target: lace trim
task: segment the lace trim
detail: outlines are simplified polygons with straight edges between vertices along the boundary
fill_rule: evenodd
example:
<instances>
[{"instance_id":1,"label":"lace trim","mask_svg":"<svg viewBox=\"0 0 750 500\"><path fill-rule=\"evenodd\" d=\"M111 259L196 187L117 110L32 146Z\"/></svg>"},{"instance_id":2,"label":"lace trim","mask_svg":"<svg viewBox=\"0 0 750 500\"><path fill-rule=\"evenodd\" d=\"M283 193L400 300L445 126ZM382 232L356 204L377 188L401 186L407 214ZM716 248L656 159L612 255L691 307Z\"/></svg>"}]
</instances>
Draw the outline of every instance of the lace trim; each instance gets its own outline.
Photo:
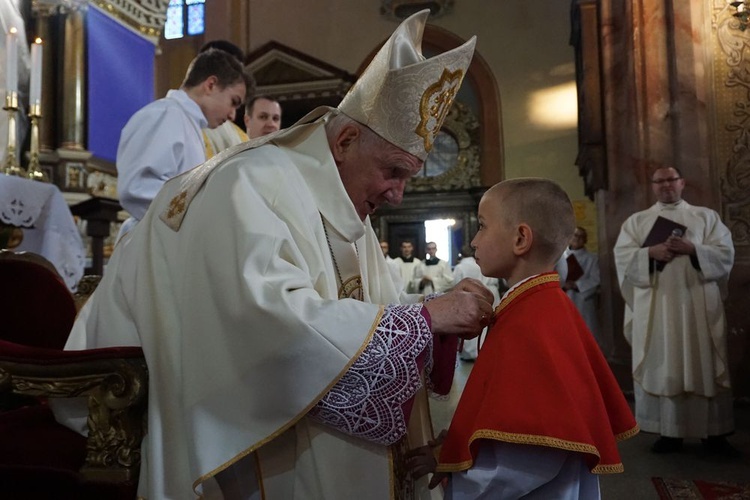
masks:
<instances>
[{"instance_id":1,"label":"lace trim","mask_svg":"<svg viewBox=\"0 0 750 500\"><path fill-rule=\"evenodd\" d=\"M7 202L4 206L0 207L0 221L13 226L23 227L27 228L31 227L40 214L43 204L31 205L27 207L23 200L14 197Z\"/></svg>"},{"instance_id":2,"label":"lace trim","mask_svg":"<svg viewBox=\"0 0 750 500\"><path fill-rule=\"evenodd\" d=\"M431 350L432 335L421 312L421 304L407 305L391 305L387 306L370 342L348 371L311 411L308 416L318 421L331 426L347 434L385 445L393 444L406 434L407 426L402 405L412 398L422 385L416 358L426 349ZM432 357L429 351L428 359Z\"/></svg>"}]
</instances>

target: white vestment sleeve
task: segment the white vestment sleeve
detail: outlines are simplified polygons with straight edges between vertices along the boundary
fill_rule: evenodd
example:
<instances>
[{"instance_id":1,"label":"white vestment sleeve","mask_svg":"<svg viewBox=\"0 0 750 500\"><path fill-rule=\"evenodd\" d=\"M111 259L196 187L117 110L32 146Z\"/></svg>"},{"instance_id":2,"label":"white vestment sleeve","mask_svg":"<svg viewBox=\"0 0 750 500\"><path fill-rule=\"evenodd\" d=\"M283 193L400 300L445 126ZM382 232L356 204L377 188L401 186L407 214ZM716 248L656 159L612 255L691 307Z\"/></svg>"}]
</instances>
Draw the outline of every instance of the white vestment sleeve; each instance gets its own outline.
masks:
<instances>
[{"instance_id":1,"label":"white vestment sleeve","mask_svg":"<svg viewBox=\"0 0 750 500\"><path fill-rule=\"evenodd\" d=\"M465 471L452 474L445 496L445 500L503 499L545 500L549 499L564 500L592 500L600 498L598 478L589 471L581 454L547 447L515 444L496 441L481 441L475 462L471 468Z\"/></svg>"},{"instance_id":2,"label":"white vestment sleeve","mask_svg":"<svg viewBox=\"0 0 750 500\"><path fill-rule=\"evenodd\" d=\"M727 227L720 221L719 216L716 212L710 211L705 215L709 218L713 218L713 220L707 222L706 226L708 233L704 238L702 243L695 243L696 258L700 266L700 272L704 281L722 281L724 286L732 267L734 259L734 249L732 241L731 233Z\"/></svg>"},{"instance_id":3,"label":"white vestment sleeve","mask_svg":"<svg viewBox=\"0 0 750 500\"><path fill-rule=\"evenodd\" d=\"M579 292L587 297L592 293L594 293L600 284L600 273L597 256L589 253L584 253L585 257L580 259L584 271L584 274L575 282Z\"/></svg>"},{"instance_id":4,"label":"white vestment sleeve","mask_svg":"<svg viewBox=\"0 0 750 500\"><path fill-rule=\"evenodd\" d=\"M117 154L118 192L121 205L136 219L142 219L151 202L166 181L180 173L180 167L184 162L184 152L185 148L183 135L175 132L184 129L187 117L178 107L168 107L164 109L144 109L128 123L122 133Z\"/></svg>"}]
</instances>

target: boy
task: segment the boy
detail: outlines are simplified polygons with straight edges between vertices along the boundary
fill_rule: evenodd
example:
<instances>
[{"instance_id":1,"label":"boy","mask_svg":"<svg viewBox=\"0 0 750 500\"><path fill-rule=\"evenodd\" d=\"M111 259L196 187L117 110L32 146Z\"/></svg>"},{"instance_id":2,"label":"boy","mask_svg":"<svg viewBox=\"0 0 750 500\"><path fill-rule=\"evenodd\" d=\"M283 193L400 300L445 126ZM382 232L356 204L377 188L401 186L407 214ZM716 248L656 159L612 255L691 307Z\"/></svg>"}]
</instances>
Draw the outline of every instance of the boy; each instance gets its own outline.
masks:
<instances>
[{"instance_id":1,"label":"boy","mask_svg":"<svg viewBox=\"0 0 750 500\"><path fill-rule=\"evenodd\" d=\"M121 132L116 161L119 201L130 215L121 228L118 239L127 232L143 217L151 202L166 181L206 161L206 153L201 128L214 128L234 119L236 109L244 102L248 86L253 86L252 77L244 71L241 63L232 55L222 50L210 49L197 55L190 64L180 89L170 90L166 97L150 103L133 115Z\"/></svg>"},{"instance_id":2,"label":"boy","mask_svg":"<svg viewBox=\"0 0 750 500\"><path fill-rule=\"evenodd\" d=\"M460 400L442 447L431 488L447 476L446 499L493 498L600 498L597 474L623 471L615 442L638 433L634 418L602 354L576 308L562 290L553 267L573 234L575 222L571 204L565 192L553 181L528 178L505 181L491 188L479 203L479 230L472 243L483 276L505 278L510 286L495 311L495 317ZM414 476L433 471L435 463L420 467L428 448L417 449L410 463Z\"/></svg>"}]
</instances>

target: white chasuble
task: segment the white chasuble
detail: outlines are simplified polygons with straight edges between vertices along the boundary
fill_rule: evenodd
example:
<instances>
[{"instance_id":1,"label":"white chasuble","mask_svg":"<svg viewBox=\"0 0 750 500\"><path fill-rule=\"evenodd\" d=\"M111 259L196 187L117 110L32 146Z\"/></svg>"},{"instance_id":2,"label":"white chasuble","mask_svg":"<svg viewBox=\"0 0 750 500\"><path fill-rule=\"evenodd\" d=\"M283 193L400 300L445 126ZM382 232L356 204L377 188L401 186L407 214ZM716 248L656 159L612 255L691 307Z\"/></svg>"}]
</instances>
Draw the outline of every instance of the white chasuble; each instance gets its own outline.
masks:
<instances>
[{"instance_id":1,"label":"white chasuble","mask_svg":"<svg viewBox=\"0 0 750 500\"><path fill-rule=\"evenodd\" d=\"M672 205L658 203L646 210L632 215L623 225L614 252L621 292L626 303L624 333L632 348L638 422L644 430L674 437L704 436L709 432L719 432L711 421L724 420L721 433L731 431L731 417L725 418L721 410L725 405L713 399L731 397L729 373L727 361L726 327L722 299L733 262L734 250L730 232L713 210L689 205L684 200ZM683 255L677 256L659 272L648 257L648 248L641 248L658 215L687 226L684 237L695 245L695 258ZM701 430L687 429L681 425L689 414L691 420L705 422ZM695 417L698 407L703 418Z\"/></svg>"},{"instance_id":2,"label":"white chasuble","mask_svg":"<svg viewBox=\"0 0 750 500\"><path fill-rule=\"evenodd\" d=\"M233 147L190 173L167 182L140 223L118 244L103 280L92 298L88 315L72 334L67 348L141 345L149 368L148 434L144 440L139 494L145 498L204 498L329 499L378 499L402 497L390 444L405 431L403 406L421 389L416 359L431 349L431 334L418 304L383 306L400 301L369 220L360 221L346 193L329 150L322 122L298 126L258 141ZM332 246L343 281L361 274L363 300L339 299L340 282L331 254ZM416 397L409 428L419 414ZM330 248L322 221L329 223ZM428 425L420 443L432 437ZM342 402L349 401L352 411L342 411Z\"/></svg>"}]
</instances>

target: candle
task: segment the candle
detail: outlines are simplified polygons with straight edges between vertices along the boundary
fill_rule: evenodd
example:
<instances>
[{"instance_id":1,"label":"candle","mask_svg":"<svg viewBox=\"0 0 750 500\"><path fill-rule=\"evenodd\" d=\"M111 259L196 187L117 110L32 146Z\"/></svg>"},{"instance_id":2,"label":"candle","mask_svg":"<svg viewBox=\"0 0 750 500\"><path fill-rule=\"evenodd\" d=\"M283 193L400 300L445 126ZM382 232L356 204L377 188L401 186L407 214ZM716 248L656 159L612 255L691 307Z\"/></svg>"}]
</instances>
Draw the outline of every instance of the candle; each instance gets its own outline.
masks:
<instances>
[{"instance_id":1,"label":"candle","mask_svg":"<svg viewBox=\"0 0 750 500\"><path fill-rule=\"evenodd\" d=\"M13 92L17 91L17 37L16 35L17 31L15 27L11 27L6 36L6 69L7 73L6 78L6 92Z\"/></svg>"},{"instance_id":2,"label":"candle","mask_svg":"<svg viewBox=\"0 0 750 500\"><path fill-rule=\"evenodd\" d=\"M41 106L42 72L42 40L37 38L31 47L31 69L30 92L30 106Z\"/></svg>"}]
</instances>

